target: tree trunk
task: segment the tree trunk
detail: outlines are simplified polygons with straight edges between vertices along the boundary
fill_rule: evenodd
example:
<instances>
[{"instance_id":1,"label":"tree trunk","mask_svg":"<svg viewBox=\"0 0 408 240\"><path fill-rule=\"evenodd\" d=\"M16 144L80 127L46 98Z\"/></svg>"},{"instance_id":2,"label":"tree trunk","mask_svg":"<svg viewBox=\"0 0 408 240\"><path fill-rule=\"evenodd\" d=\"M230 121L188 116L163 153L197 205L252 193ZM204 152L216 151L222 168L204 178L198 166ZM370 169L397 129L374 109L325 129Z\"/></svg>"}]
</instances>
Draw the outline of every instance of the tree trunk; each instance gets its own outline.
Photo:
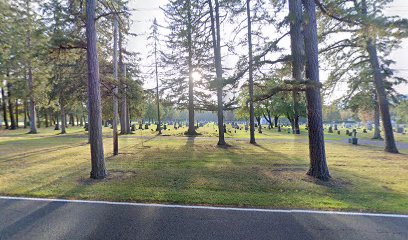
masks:
<instances>
[{"instance_id":1,"label":"tree trunk","mask_svg":"<svg viewBox=\"0 0 408 240\"><path fill-rule=\"evenodd\" d=\"M29 133L32 134L36 134L37 132L37 122L36 124L37 119L35 106L34 89L34 84L32 70L32 59L30 55L27 59L28 71L27 83L29 100L29 111L30 129ZM28 26L26 30L27 30L26 43L27 50L31 52L31 26ZM28 0L26 2L26 7L27 13L31 11L30 1ZM31 22L31 17L29 17L28 21Z\"/></svg>"},{"instance_id":2,"label":"tree trunk","mask_svg":"<svg viewBox=\"0 0 408 240\"><path fill-rule=\"evenodd\" d=\"M303 20L302 11L302 7L301 0L289 0L289 9L291 18L290 19L290 30L291 42L292 64L292 76L294 80L299 81L303 81L304 63L304 37L302 33L302 18ZM293 107L294 111L293 126L293 132L296 134L300 134L299 121L298 94L297 90L292 92L294 106Z\"/></svg>"},{"instance_id":3,"label":"tree trunk","mask_svg":"<svg viewBox=\"0 0 408 240\"><path fill-rule=\"evenodd\" d=\"M279 116L274 116L274 123L275 127L278 127L278 124Z\"/></svg>"},{"instance_id":4,"label":"tree trunk","mask_svg":"<svg viewBox=\"0 0 408 240\"><path fill-rule=\"evenodd\" d=\"M128 134L130 133L130 129L129 122L127 118L128 113L127 112L127 95L126 74L126 67L123 61L123 45L122 47L123 41L123 37L121 32L119 28L119 69L121 70L120 79L122 89L121 102L121 114L120 118L121 130L121 134Z\"/></svg>"},{"instance_id":5,"label":"tree trunk","mask_svg":"<svg viewBox=\"0 0 408 240\"><path fill-rule=\"evenodd\" d=\"M95 179L104 179L107 175L105 165L103 145L102 124L101 99L100 90L99 67L97 47L97 41L95 21L96 15L95 17L96 0L87 0L86 9L86 27L87 49L88 80L88 91L89 117L89 140L91 147L91 158L92 168L90 176Z\"/></svg>"},{"instance_id":6,"label":"tree trunk","mask_svg":"<svg viewBox=\"0 0 408 240\"><path fill-rule=\"evenodd\" d=\"M59 119L57 114L56 119L55 126L54 130L60 130Z\"/></svg>"},{"instance_id":7,"label":"tree trunk","mask_svg":"<svg viewBox=\"0 0 408 240\"><path fill-rule=\"evenodd\" d=\"M11 91L12 85L9 83L7 83L7 90L8 104L10 120L10 125L9 129L11 130L15 130L16 129L16 125L14 117L13 108L13 106L11 98Z\"/></svg>"},{"instance_id":8,"label":"tree trunk","mask_svg":"<svg viewBox=\"0 0 408 240\"><path fill-rule=\"evenodd\" d=\"M271 118L271 114L269 110L267 109L266 108L267 114L266 116L264 112L263 111L263 116L266 120L268 123L268 125L269 129L273 128L272 120Z\"/></svg>"},{"instance_id":9,"label":"tree trunk","mask_svg":"<svg viewBox=\"0 0 408 240\"><path fill-rule=\"evenodd\" d=\"M398 150L396 146L393 132L390 114L389 109L389 105L385 91L383 75L382 75L377 54L377 50L375 45L372 39L367 41L367 50L369 54L370 58L370 63L372 68L374 72L374 83L377 95L377 100L379 107L382 121L383 125L385 140L385 151L391 153L398 153Z\"/></svg>"},{"instance_id":10,"label":"tree trunk","mask_svg":"<svg viewBox=\"0 0 408 240\"><path fill-rule=\"evenodd\" d=\"M16 99L15 102L15 116L16 128L19 128L19 118L18 114L19 116L18 103L18 99Z\"/></svg>"},{"instance_id":11,"label":"tree trunk","mask_svg":"<svg viewBox=\"0 0 408 240\"><path fill-rule=\"evenodd\" d=\"M44 113L45 123L45 127L48 128L49 127L49 123L47 109L44 109Z\"/></svg>"},{"instance_id":12,"label":"tree trunk","mask_svg":"<svg viewBox=\"0 0 408 240\"><path fill-rule=\"evenodd\" d=\"M261 117L256 117L256 119L258 123L258 133L262 133L262 132Z\"/></svg>"},{"instance_id":13,"label":"tree trunk","mask_svg":"<svg viewBox=\"0 0 408 240\"><path fill-rule=\"evenodd\" d=\"M112 122L113 134L113 155L118 155L118 129L117 125L118 121L118 97L117 99L118 91L118 87L119 86L115 85L113 91L113 118ZM118 17L116 14L114 17L114 44L113 48L114 48L113 54L114 70L114 84L119 84L118 79Z\"/></svg>"},{"instance_id":14,"label":"tree trunk","mask_svg":"<svg viewBox=\"0 0 408 240\"><path fill-rule=\"evenodd\" d=\"M37 118L37 128L41 128L41 121L40 114L36 114Z\"/></svg>"},{"instance_id":15,"label":"tree trunk","mask_svg":"<svg viewBox=\"0 0 408 240\"><path fill-rule=\"evenodd\" d=\"M249 99L250 127L250 141L251 145L256 143L255 136L255 126L254 117L255 119L254 110L254 91L253 70L253 62L252 41L252 32L250 6L250 0L246 0L246 4L248 31L247 35L248 41L248 52L249 60L248 58L249 68Z\"/></svg>"},{"instance_id":16,"label":"tree trunk","mask_svg":"<svg viewBox=\"0 0 408 240\"><path fill-rule=\"evenodd\" d=\"M5 129L9 129L9 125L7 115L7 107L5 94L4 89L4 87L1 88L2 103L3 117L5 125Z\"/></svg>"},{"instance_id":17,"label":"tree trunk","mask_svg":"<svg viewBox=\"0 0 408 240\"><path fill-rule=\"evenodd\" d=\"M374 132L373 139L380 139L382 140L380 128L380 111L376 94L374 94L374 100L373 98L374 106Z\"/></svg>"},{"instance_id":18,"label":"tree trunk","mask_svg":"<svg viewBox=\"0 0 408 240\"><path fill-rule=\"evenodd\" d=\"M61 134L66 134L66 116L65 109L64 105L60 103L61 119Z\"/></svg>"},{"instance_id":19,"label":"tree trunk","mask_svg":"<svg viewBox=\"0 0 408 240\"><path fill-rule=\"evenodd\" d=\"M188 76L189 80L188 83L189 93L188 106L189 118L188 135L192 135L196 134L194 122L195 121L194 104L194 84L193 77L192 75L194 70L193 67L192 59L193 55L192 46L192 27L191 4L191 0L187 0L188 9L187 10L188 22L187 29L187 33L188 55Z\"/></svg>"},{"instance_id":20,"label":"tree trunk","mask_svg":"<svg viewBox=\"0 0 408 240\"><path fill-rule=\"evenodd\" d=\"M23 121L24 119L24 123L23 126L25 130L27 127L27 118L28 104L26 100L24 100L24 111L23 109L24 116Z\"/></svg>"},{"instance_id":21,"label":"tree trunk","mask_svg":"<svg viewBox=\"0 0 408 240\"><path fill-rule=\"evenodd\" d=\"M214 54L214 58L216 71L217 91L217 102L218 108L217 106L218 116L218 134L219 136L218 145L222 146L226 145L224 133L223 112L223 85L222 70L220 38L221 38L220 27L219 4L218 0L215 0L215 10L212 4L212 0L208 0L210 10L211 26L212 37ZM214 9L215 11L215 17L214 14Z\"/></svg>"},{"instance_id":22,"label":"tree trunk","mask_svg":"<svg viewBox=\"0 0 408 240\"><path fill-rule=\"evenodd\" d=\"M308 79L315 84L308 84L306 87L306 93L308 116L309 149L310 153L310 167L308 173L308 175L315 177L322 180L329 180L330 175L326 160L325 146L323 128L321 94L318 86L320 86L319 73L318 48L316 13L316 8L314 0L305 0L303 1L305 12L305 18L307 20L304 26L305 54L307 58L306 71Z\"/></svg>"},{"instance_id":23,"label":"tree trunk","mask_svg":"<svg viewBox=\"0 0 408 240\"><path fill-rule=\"evenodd\" d=\"M157 116L158 122L156 132L157 130L159 134L162 134L161 124L160 107L159 88L159 80L158 69L158 65L157 50L158 52L157 45L157 39L154 39L154 49L155 67L155 71L156 89L156 94L157 112ZM154 20L154 24L157 24L156 19ZM191 109L189 107L189 114ZM191 133L189 128L189 134ZM190 94L189 97L190 98L191 98ZM190 9L186 10L189 11L189 10ZM190 55L189 58L190 60ZM189 1L188 2L189 4ZM190 69L189 70L190 72ZM189 83L190 85L190 82Z\"/></svg>"}]
</instances>

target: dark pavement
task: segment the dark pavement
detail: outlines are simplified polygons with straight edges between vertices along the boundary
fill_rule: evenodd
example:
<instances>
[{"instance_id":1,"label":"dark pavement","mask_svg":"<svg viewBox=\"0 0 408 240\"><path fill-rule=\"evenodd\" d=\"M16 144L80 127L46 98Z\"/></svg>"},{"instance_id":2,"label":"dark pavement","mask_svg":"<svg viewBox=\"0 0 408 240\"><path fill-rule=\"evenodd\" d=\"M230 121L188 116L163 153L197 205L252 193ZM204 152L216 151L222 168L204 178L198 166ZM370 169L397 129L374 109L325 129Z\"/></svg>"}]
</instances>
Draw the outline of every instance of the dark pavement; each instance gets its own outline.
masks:
<instances>
[{"instance_id":1,"label":"dark pavement","mask_svg":"<svg viewBox=\"0 0 408 240\"><path fill-rule=\"evenodd\" d=\"M212 239L297 239L345 239L349 240L378 239L408 239L408 216L393 217L357 215L330 214L282 211L273 212L254 210L211 209L180 207L167 207L156 205L136 205L97 203L6 199L0 197L0 239L98 239Z\"/></svg>"}]
</instances>

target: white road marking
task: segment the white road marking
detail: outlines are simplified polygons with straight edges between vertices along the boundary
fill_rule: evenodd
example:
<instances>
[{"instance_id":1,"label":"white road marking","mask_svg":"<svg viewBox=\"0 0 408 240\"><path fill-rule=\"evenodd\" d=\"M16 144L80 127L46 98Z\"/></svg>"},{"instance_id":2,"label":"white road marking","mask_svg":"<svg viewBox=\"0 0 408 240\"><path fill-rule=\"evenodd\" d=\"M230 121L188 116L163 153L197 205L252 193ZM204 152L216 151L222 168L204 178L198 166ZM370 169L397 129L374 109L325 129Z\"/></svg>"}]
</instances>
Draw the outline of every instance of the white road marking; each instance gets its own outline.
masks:
<instances>
[{"instance_id":1,"label":"white road marking","mask_svg":"<svg viewBox=\"0 0 408 240\"><path fill-rule=\"evenodd\" d=\"M142 203L122 202L99 201L85 200L54 199L40 198L16 197L0 196L0 200L18 200L33 201L52 202L75 203L96 204L119 205L129 206L150 207L172 208L193 209L214 210L233 211L254 212L277 213L289 213L312 214L324 214L339 215L356 216L379 217L404 218L408 218L408 215L398 214L388 214L374 213L352 212L325 211L308 210L292 209L273 209L251 208L220 207L210 206L186 205L157 204Z\"/></svg>"}]
</instances>

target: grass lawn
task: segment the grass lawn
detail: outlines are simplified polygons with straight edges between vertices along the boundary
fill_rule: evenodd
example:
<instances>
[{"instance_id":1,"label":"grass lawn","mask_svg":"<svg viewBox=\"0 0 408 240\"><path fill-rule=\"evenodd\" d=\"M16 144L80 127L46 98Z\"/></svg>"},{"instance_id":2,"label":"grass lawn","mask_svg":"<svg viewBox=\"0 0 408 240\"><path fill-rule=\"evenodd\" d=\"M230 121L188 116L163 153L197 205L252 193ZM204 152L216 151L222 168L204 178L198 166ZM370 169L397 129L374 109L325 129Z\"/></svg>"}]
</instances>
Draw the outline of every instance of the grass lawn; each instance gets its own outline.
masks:
<instances>
[{"instance_id":1,"label":"grass lawn","mask_svg":"<svg viewBox=\"0 0 408 240\"><path fill-rule=\"evenodd\" d=\"M106 137L104 143L109 177L105 180L97 181L89 179L90 165L90 156L86 133L80 128L68 128L68 135L59 135L51 129L42 129L39 135L27 135L23 129L15 131L0 131L0 195L79 199L211 205L223 205L249 207L290 208L403 213L408 215L408 150L396 155L383 152L381 148L365 146L354 146L336 141L327 141L327 156L332 178L330 182L322 182L309 177L305 174L308 168L308 148L306 134L299 136L267 130L262 135L258 135L258 146L249 145L245 131L227 133L227 142L232 146L228 148L216 148L215 129L210 125L198 130L203 134L195 138L183 136L183 129L166 131L166 136L158 137L151 131L137 131L134 135L120 137L120 156L111 157L112 147L109 128L104 128ZM340 137L330 133L326 138L335 140Z\"/></svg>"}]
</instances>

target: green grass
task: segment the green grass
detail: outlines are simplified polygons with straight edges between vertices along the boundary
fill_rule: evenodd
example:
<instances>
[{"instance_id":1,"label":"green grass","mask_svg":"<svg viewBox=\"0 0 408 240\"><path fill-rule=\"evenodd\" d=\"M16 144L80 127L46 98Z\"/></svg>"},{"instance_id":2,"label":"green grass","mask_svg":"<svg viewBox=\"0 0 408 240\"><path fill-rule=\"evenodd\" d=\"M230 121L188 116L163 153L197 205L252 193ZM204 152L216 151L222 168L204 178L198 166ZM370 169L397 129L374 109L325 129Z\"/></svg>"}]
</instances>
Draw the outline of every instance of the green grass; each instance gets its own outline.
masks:
<instances>
[{"instance_id":1,"label":"green grass","mask_svg":"<svg viewBox=\"0 0 408 240\"><path fill-rule=\"evenodd\" d=\"M313 209L351 211L387 212L408 214L408 151L396 155L383 152L381 148L365 146L354 146L336 141L327 141L327 157L332 179L328 182L322 182L305 175L308 168L308 149L306 133L299 136L265 129L264 134L258 134L258 146L248 144L246 131L230 134L227 141L232 147L220 148L216 146L217 139L210 136L215 135L211 125L198 129L202 135L195 138L183 136L183 129L167 131L169 136L156 137L152 131L137 131L134 135L120 137L120 155L115 157L111 156L112 148L109 128L104 128L105 140L105 153L109 176L106 180L98 181L89 179L90 165L90 156L86 133L81 128L68 128L68 135L59 135L51 129L42 129L39 135L27 135L24 130L10 131L0 131L0 195L58 198L167 203L253 207ZM325 137L339 138L330 134Z\"/></svg>"}]
</instances>

